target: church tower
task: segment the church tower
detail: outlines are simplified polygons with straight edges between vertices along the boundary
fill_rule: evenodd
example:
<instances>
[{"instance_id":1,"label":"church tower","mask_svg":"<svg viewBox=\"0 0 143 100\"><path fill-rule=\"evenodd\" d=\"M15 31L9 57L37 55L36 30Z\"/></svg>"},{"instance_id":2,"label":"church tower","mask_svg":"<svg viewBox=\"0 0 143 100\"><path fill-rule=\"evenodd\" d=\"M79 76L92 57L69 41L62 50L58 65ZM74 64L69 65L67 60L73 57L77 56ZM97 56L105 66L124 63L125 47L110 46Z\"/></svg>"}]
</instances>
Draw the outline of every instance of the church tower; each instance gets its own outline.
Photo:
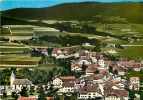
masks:
<instances>
[{"instance_id":1,"label":"church tower","mask_svg":"<svg viewBox=\"0 0 143 100\"><path fill-rule=\"evenodd\" d=\"M10 86L12 87L13 84L15 80L15 73L14 75L13 70L10 77Z\"/></svg>"}]
</instances>

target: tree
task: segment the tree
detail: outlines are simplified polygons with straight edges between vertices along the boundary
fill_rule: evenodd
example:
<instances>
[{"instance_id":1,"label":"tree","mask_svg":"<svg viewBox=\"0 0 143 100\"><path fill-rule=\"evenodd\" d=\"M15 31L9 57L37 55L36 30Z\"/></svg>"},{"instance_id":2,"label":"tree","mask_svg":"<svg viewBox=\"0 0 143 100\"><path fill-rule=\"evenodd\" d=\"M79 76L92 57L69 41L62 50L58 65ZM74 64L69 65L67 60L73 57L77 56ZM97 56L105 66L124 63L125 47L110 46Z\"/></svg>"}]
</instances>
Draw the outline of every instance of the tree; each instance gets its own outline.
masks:
<instances>
[{"instance_id":1,"label":"tree","mask_svg":"<svg viewBox=\"0 0 143 100\"><path fill-rule=\"evenodd\" d=\"M113 73L117 75L118 75L118 70L116 68Z\"/></svg>"},{"instance_id":2,"label":"tree","mask_svg":"<svg viewBox=\"0 0 143 100\"><path fill-rule=\"evenodd\" d=\"M3 96L4 98L7 97L7 94L5 90L3 93Z\"/></svg>"},{"instance_id":3,"label":"tree","mask_svg":"<svg viewBox=\"0 0 143 100\"><path fill-rule=\"evenodd\" d=\"M82 71L85 72L87 68L87 67L83 62L82 67Z\"/></svg>"},{"instance_id":4,"label":"tree","mask_svg":"<svg viewBox=\"0 0 143 100\"><path fill-rule=\"evenodd\" d=\"M46 97L44 89L41 85L38 91L39 94L38 99L39 100L46 100Z\"/></svg>"},{"instance_id":5,"label":"tree","mask_svg":"<svg viewBox=\"0 0 143 100\"><path fill-rule=\"evenodd\" d=\"M130 100L134 100L135 96L135 92L130 90L129 89L129 94Z\"/></svg>"},{"instance_id":6,"label":"tree","mask_svg":"<svg viewBox=\"0 0 143 100\"><path fill-rule=\"evenodd\" d=\"M111 66L109 66L109 72L113 72L113 67Z\"/></svg>"},{"instance_id":7,"label":"tree","mask_svg":"<svg viewBox=\"0 0 143 100\"><path fill-rule=\"evenodd\" d=\"M35 92L34 87L35 86L31 86L30 89L30 91L29 91L31 95Z\"/></svg>"},{"instance_id":8,"label":"tree","mask_svg":"<svg viewBox=\"0 0 143 100\"><path fill-rule=\"evenodd\" d=\"M48 48L48 53L51 57L53 49L53 48Z\"/></svg>"},{"instance_id":9,"label":"tree","mask_svg":"<svg viewBox=\"0 0 143 100\"><path fill-rule=\"evenodd\" d=\"M11 73L11 70L7 69L3 69L5 70L0 71L0 84L3 85L9 85L10 84L9 77Z\"/></svg>"},{"instance_id":10,"label":"tree","mask_svg":"<svg viewBox=\"0 0 143 100\"><path fill-rule=\"evenodd\" d=\"M99 74L99 70L97 68L96 71L95 70L94 74Z\"/></svg>"},{"instance_id":11,"label":"tree","mask_svg":"<svg viewBox=\"0 0 143 100\"><path fill-rule=\"evenodd\" d=\"M12 97L16 100L17 100L18 96L16 92L12 92Z\"/></svg>"},{"instance_id":12,"label":"tree","mask_svg":"<svg viewBox=\"0 0 143 100\"><path fill-rule=\"evenodd\" d=\"M94 49L94 51L99 52L101 52L101 49L99 45L96 45Z\"/></svg>"},{"instance_id":13,"label":"tree","mask_svg":"<svg viewBox=\"0 0 143 100\"><path fill-rule=\"evenodd\" d=\"M143 100L143 92L141 90L140 95L140 100Z\"/></svg>"},{"instance_id":14,"label":"tree","mask_svg":"<svg viewBox=\"0 0 143 100\"><path fill-rule=\"evenodd\" d=\"M26 87L23 87L20 93L21 96L28 97L28 91Z\"/></svg>"}]
</instances>

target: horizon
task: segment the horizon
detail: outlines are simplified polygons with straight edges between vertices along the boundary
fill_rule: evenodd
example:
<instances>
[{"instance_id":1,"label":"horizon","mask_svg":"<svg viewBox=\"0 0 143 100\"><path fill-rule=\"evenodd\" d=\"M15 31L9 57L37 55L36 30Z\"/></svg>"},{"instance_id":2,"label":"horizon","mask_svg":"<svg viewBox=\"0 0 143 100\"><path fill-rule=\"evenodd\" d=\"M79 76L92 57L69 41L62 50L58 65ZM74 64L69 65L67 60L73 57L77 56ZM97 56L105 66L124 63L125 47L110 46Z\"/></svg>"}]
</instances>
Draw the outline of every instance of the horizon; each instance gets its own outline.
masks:
<instances>
[{"instance_id":1,"label":"horizon","mask_svg":"<svg viewBox=\"0 0 143 100\"><path fill-rule=\"evenodd\" d=\"M53 6L60 4L67 3L75 3L73 2L77 3L80 2L78 3L83 2L101 2L106 3L121 2L143 2L143 0L67 0L69 1L63 0L0 0L0 11L1 11L17 8L41 8Z\"/></svg>"}]
</instances>

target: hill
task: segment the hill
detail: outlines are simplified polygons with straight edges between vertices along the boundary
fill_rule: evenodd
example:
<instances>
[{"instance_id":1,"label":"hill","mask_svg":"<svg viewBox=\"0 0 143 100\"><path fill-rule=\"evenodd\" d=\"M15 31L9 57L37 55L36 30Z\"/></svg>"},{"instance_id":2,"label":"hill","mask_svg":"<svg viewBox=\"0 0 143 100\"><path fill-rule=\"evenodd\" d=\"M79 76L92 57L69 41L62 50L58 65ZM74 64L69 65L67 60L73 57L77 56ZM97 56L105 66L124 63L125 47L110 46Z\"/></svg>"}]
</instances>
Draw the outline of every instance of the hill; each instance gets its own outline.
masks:
<instances>
[{"instance_id":1,"label":"hill","mask_svg":"<svg viewBox=\"0 0 143 100\"><path fill-rule=\"evenodd\" d=\"M4 16L15 18L24 19L41 20L47 20L51 19L64 20L82 20L80 19L89 20L93 20L97 21L105 18L109 18L115 16L121 17L122 18L126 18L129 22L138 23L143 23L142 17L143 19L143 12L142 14L143 8L143 3L127 3L129 2L123 3L106 3L88 2L83 2L81 3L69 3L57 5L52 7L42 8L20 8L4 11L2 12L2 16L6 17Z\"/></svg>"}]
</instances>

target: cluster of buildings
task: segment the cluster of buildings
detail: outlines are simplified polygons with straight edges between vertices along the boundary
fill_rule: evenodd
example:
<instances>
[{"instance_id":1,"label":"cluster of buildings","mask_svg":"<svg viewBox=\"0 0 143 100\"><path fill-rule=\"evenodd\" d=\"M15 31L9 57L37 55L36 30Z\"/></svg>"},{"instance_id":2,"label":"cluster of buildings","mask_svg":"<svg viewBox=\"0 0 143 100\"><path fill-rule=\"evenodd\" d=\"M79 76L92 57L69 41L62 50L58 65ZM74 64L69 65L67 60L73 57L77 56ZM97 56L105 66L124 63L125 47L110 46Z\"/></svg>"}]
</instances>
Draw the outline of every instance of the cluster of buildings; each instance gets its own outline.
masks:
<instances>
[{"instance_id":1,"label":"cluster of buildings","mask_svg":"<svg viewBox=\"0 0 143 100\"><path fill-rule=\"evenodd\" d=\"M57 59L65 59L71 57L72 57L70 69L73 72L80 75L79 77L75 77L75 75L65 76L57 76L53 77L53 81L49 84L52 84L54 88L58 90L57 93L59 95L67 94L65 95L70 96L76 94L78 100L98 99L101 100L128 100L129 98L129 93L128 89L134 90L137 91L140 89L140 78L138 77L123 78L121 77L127 74L129 70L139 71L143 69L143 64L140 62L132 60L125 59L121 59L117 61L113 61L111 60L102 53L93 52L86 50L78 50L66 47L67 48L57 48L53 49L52 56L56 58ZM30 80L26 79L19 79L15 78L15 76L12 72L10 79L10 87L11 91L13 91L17 92L21 91L22 87L27 87L29 91L31 86L35 86Z\"/></svg>"},{"instance_id":2,"label":"cluster of buildings","mask_svg":"<svg viewBox=\"0 0 143 100\"><path fill-rule=\"evenodd\" d=\"M143 68L143 64L140 62L132 60L125 59L121 59L117 61L113 61L106 57L102 53L92 52L85 50L81 50L81 51L73 53L74 58L75 59L71 60L71 71L77 73L81 73L81 76L77 78L74 76L64 76L56 77L53 81L53 85L57 88L59 89L59 94L62 93L68 93L66 94L73 93L77 93L77 98L81 100L93 99L98 98L98 99L111 100L128 100L129 98L129 93L127 89L138 91L140 87L140 78L138 77L131 77L128 79L123 78L121 77L127 74L129 70L138 71L142 70ZM64 55L64 52L66 52L68 55L68 52L69 51L59 52L61 50L59 49L55 49L53 53L55 58L59 59L63 59L64 58L56 58L58 57L61 55Z\"/></svg>"}]
</instances>

